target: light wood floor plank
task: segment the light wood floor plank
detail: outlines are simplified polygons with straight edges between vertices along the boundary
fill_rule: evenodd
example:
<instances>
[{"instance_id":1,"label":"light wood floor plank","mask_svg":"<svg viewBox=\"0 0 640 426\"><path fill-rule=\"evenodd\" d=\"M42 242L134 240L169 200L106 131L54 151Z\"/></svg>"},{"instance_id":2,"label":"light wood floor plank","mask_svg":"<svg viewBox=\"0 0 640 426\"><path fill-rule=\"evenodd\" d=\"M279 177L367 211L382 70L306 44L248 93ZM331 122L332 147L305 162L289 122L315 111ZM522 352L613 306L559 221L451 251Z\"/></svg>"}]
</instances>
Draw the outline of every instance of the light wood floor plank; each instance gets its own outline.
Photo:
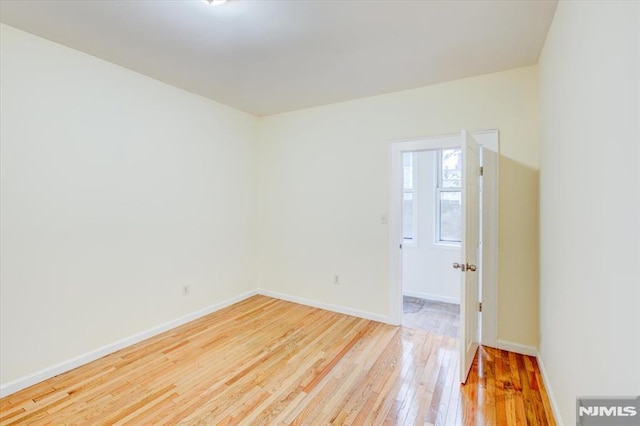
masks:
<instances>
[{"instance_id":1,"label":"light wood floor plank","mask_svg":"<svg viewBox=\"0 0 640 426\"><path fill-rule=\"evenodd\" d=\"M288 424L421 425L497 424L502 425L553 425L553 417L537 363L534 358L481 347L466 385L459 386L457 338L420 330L383 324L261 296L256 296L6 397L0 400L0 425L39 424L76 425L154 425L241 424L272 425Z\"/></svg>"}]
</instances>

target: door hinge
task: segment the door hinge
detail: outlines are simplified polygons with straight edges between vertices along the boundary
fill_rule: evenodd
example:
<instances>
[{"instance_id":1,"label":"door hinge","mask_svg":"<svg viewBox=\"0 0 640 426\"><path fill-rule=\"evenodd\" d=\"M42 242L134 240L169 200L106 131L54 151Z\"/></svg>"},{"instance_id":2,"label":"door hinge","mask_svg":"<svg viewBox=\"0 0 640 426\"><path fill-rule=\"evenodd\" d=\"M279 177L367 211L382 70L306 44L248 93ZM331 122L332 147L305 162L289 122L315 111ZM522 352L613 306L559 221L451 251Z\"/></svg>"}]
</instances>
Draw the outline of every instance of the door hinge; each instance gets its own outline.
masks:
<instances>
[{"instance_id":1,"label":"door hinge","mask_svg":"<svg viewBox=\"0 0 640 426\"><path fill-rule=\"evenodd\" d=\"M479 302L479 304L478 308L479 312L482 312L482 302Z\"/></svg>"},{"instance_id":2,"label":"door hinge","mask_svg":"<svg viewBox=\"0 0 640 426\"><path fill-rule=\"evenodd\" d=\"M484 169L483 166L480 166L480 176L483 176Z\"/></svg>"}]
</instances>

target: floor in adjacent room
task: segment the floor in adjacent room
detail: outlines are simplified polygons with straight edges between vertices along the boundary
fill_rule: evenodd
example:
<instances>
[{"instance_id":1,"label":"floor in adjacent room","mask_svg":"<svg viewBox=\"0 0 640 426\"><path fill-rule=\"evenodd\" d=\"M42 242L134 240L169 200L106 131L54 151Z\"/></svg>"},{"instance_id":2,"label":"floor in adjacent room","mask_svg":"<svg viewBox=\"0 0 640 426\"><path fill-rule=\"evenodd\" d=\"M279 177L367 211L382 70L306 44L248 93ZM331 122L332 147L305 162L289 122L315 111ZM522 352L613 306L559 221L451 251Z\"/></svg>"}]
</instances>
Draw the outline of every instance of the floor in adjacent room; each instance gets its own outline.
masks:
<instances>
[{"instance_id":1,"label":"floor in adjacent room","mask_svg":"<svg viewBox=\"0 0 640 426\"><path fill-rule=\"evenodd\" d=\"M435 301L408 296L403 296L403 317L402 322L403 326L414 328L438 334L456 338L459 338L460 307L458 304L454 304Z\"/></svg>"},{"instance_id":2,"label":"floor in adjacent room","mask_svg":"<svg viewBox=\"0 0 640 426\"><path fill-rule=\"evenodd\" d=\"M0 400L0 425L70 424L112 425L121 424L185 425L198 424L304 424L407 425L422 424L543 425L554 424L549 402L535 358L481 347L466 385L459 385L458 338L406 327L398 327L262 296L255 296L241 302L8 396Z\"/></svg>"}]
</instances>

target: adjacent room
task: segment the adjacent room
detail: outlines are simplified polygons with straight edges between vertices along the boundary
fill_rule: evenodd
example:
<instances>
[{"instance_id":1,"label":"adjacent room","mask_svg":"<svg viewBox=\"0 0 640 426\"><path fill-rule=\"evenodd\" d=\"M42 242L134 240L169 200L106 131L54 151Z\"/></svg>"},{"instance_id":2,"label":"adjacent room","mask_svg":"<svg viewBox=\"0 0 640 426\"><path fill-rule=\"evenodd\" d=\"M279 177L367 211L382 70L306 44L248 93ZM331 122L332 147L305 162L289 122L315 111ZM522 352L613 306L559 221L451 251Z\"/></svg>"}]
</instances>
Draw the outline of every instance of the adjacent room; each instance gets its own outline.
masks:
<instances>
[{"instance_id":1,"label":"adjacent room","mask_svg":"<svg viewBox=\"0 0 640 426\"><path fill-rule=\"evenodd\" d=\"M640 311L640 1L507 0L452 1L48 0L0 0L0 425L79 424L134 424L573 425L599 414L585 405L594 395L632 417L640 394Z\"/></svg>"},{"instance_id":2,"label":"adjacent room","mask_svg":"<svg viewBox=\"0 0 640 426\"><path fill-rule=\"evenodd\" d=\"M403 299L403 325L450 336L455 338L459 338L460 282L459 273L451 266L461 259L462 220L461 209L462 158L460 149L444 150L409 152L403 154L403 211L402 224L403 238L402 277Z\"/></svg>"}]
</instances>

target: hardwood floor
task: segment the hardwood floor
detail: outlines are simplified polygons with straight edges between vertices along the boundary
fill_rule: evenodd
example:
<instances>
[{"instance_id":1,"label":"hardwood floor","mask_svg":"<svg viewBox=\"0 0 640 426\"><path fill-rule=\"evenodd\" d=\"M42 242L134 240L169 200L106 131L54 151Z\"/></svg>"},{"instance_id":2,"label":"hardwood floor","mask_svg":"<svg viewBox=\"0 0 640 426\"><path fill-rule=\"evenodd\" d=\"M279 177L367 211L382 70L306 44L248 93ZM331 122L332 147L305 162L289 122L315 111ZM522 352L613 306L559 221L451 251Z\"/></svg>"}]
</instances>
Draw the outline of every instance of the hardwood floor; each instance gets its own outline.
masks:
<instances>
[{"instance_id":1,"label":"hardwood floor","mask_svg":"<svg viewBox=\"0 0 640 426\"><path fill-rule=\"evenodd\" d=\"M413 329L391 326L256 295L242 302L38 384L0 400L0 424L114 425L119 424L148 425L287 424L428 425L554 425L548 400L535 359L502 351L481 348L467 385L459 386L457 339Z\"/></svg>"},{"instance_id":2,"label":"hardwood floor","mask_svg":"<svg viewBox=\"0 0 640 426\"><path fill-rule=\"evenodd\" d=\"M403 316L402 325L411 328L415 328L437 334L458 338L459 336L460 310L460 306L455 304L434 301L408 296L403 296Z\"/></svg>"}]
</instances>

